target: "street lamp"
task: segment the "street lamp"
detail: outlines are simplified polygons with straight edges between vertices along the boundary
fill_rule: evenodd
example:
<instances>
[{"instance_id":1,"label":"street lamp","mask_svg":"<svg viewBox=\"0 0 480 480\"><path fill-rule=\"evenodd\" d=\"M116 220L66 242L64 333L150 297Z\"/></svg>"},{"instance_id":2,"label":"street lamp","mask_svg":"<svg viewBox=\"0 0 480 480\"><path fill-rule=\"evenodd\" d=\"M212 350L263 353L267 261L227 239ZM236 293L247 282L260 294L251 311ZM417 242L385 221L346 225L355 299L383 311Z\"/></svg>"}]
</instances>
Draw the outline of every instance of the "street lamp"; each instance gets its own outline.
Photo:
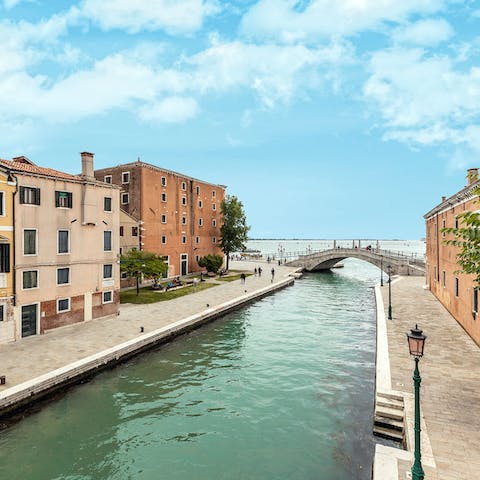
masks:
<instances>
[{"instance_id":1,"label":"street lamp","mask_svg":"<svg viewBox=\"0 0 480 480\"><path fill-rule=\"evenodd\" d=\"M380 284L382 288L384 286L383 277L383 255L381 258L381 268L380 266L381 274L381 284Z\"/></svg>"},{"instance_id":2,"label":"street lamp","mask_svg":"<svg viewBox=\"0 0 480 480\"><path fill-rule=\"evenodd\" d=\"M392 320L392 311L391 292L391 265L388 265L388 278L389 294L389 298L388 315L388 319L391 320Z\"/></svg>"},{"instance_id":3,"label":"street lamp","mask_svg":"<svg viewBox=\"0 0 480 480\"><path fill-rule=\"evenodd\" d=\"M421 379L418 366L419 360L423 355L424 345L426 338L422 333L417 324L410 332L406 334L408 341L410 354L415 358L415 367L413 376L415 395L415 418L414 423L415 439L414 462L411 472L412 472L412 480L424 480L425 475L421 463L420 440L420 389Z\"/></svg>"}]
</instances>

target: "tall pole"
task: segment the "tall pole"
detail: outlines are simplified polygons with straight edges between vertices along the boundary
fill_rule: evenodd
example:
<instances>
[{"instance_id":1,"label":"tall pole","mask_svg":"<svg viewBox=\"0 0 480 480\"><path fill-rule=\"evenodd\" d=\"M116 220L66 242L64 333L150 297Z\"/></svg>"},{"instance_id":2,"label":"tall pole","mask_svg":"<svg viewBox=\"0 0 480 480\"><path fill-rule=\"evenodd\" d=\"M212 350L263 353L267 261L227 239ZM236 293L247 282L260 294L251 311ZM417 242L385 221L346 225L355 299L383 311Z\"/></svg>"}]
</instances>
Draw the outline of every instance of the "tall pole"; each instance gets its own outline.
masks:
<instances>
[{"instance_id":1,"label":"tall pole","mask_svg":"<svg viewBox=\"0 0 480 480\"><path fill-rule=\"evenodd\" d=\"M381 284L382 288L384 286L383 277L383 257L381 257L381 268L380 266L381 272Z\"/></svg>"},{"instance_id":2,"label":"tall pole","mask_svg":"<svg viewBox=\"0 0 480 480\"><path fill-rule=\"evenodd\" d=\"M392 320L392 311L391 292L391 267L389 264L388 268L388 272L389 278L388 276L389 294L389 300L388 315L388 319L391 320Z\"/></svg>"},{"instance_id":3,"label":"tall pole","mask_svg":"<svg viewBox=\"0 0 480 480\"><path fill-rule=\"evenodd\" d=\"M420 425L420 389L421 379L418 366L419 362L419 358L417 356L415 359L415 366L413 378L414 382L415 404L415 425L414 423L415 439L414 462L411 470L412 474L412 480L424 480L425 475L422 466L421 462L420 439L420 434L421 430Z\"/></svg>"}]
</instances>

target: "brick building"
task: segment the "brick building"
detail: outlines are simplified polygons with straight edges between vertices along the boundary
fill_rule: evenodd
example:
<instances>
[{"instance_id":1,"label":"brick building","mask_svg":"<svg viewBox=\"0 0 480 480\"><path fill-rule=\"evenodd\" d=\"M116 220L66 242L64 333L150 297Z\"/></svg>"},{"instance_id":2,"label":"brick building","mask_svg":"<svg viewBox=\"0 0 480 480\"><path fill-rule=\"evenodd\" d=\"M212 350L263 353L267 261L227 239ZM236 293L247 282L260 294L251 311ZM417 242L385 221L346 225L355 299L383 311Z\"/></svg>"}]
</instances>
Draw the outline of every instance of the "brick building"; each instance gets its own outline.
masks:
<instances>
[{"instance_id":1,"label":"brick building","mask_svg":"<svg viewBox=\"0 0 480 480\"><path fill-rule=\"evenodd\" d=\"M479 291L474 288L474 275L467 275L458 272L459 268L457 261L458 248L450 245L445 245L445 240L453 237L441 231L446 227L456 227L461 225L458 215L466 211L479 211L480 207L477 196L473 193L474 189L480 185L478 178L478 169L470 169L467 176L469 184L449 198L443 197L441 203L427 213L424 217L426 221L426 254L427 258L426 271L426 280L429 287L432 292L473 339L480 346Z\"/></svg>"},{"instance_id":2,"label":"brick building","mask_svg":"<svg viewBox=\"0 0 480 480\"><path fill-rule=\"evenodd\" d=\"M169 267L169 276L183 275L201 270L197 263L199 258L208 254L222 254L219 244L221 215L220 205L225 196L225 186L213 184L139 161L94 171L97 180L121 186L121 208L140 221L140 246L142 250L149 251L166 257Z\"/></svg>"},{"instance_id":3,"label":"brick building","mask_svg":"<svg viewBox=\"0 0 480 480\"><path fill-rule=\"evenodd\" d=\"M50 329L117 313L119 308L119 267L118 263L119 235L119 188L96 181L93 174L93 154L83 152L82 157L82 175L74 175L35 165L25 157L19 157L12 160L0 160L0 171L16 183L13 205L14 211L14 268L15 274L14 339L40 334Z\"/></svg>"}]
</instances>

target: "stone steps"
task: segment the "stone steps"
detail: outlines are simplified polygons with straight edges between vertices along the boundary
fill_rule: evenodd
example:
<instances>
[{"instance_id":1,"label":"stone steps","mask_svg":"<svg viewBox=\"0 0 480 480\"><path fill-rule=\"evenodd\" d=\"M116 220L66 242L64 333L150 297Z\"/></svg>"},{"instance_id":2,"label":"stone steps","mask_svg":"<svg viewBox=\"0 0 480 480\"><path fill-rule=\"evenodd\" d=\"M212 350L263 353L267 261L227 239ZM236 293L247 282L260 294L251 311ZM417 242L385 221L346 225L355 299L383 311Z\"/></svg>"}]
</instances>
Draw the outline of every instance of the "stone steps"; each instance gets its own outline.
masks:
<instances>
[{"instance_id":1,"label":"stone steps","mask_svg":"<svg viewBox=\"0 0 480 480\"><path fill-rule=\"evenodd\" d=\"M391 440L403 443L404 439L404 405L403 398L400 394L392 393L383 393L377 392L375 405L373 433L378 436Z\"/></svg>"},{"instance_id":2,"label":"stone steps","mask_svg":"<svg viewBox=\"0 0 480 480\"><path fill-rule=\"evenodd\" d=\"M403 433L393 431L387 428L385 428L378 426L374 426L373 432L374 434L375 435L386 439L395 441L401 443L403 442Z\"/></svg>"}]
</instances>

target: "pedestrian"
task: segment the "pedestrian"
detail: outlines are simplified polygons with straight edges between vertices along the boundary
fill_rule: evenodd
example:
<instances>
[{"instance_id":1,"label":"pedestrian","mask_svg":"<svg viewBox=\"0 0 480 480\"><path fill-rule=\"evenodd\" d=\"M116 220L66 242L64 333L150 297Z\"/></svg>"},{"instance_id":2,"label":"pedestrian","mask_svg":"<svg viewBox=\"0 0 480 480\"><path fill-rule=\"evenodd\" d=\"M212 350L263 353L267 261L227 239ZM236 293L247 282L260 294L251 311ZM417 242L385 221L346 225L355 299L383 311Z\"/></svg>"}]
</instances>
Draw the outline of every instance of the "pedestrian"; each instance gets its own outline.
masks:
<instances>
[{"instance_id":1,"label":"pedestrian","mask_svg":"<svg viewBox=\"0 0 480 480\"><path fill-rule=\"evenodd\" d=\"M281 261L279 258L278 263L279 267L281 265Z\"/></svg>"},{"instance_id":2,"label":"pedestrian","mask_svg":"<svg viewBox=\"0 0 480 480\"><path fill-rule=\"evenodd\" d=\"M273 267L271 270L271 277L272 275L271 282L273 283L274 278L275 274L275 270Z\"/></svg>"},{"instance_id":3,"label":"pedestrian","mask_svg":"<svg viewBox=\"0 0 480 480\"><path fill-rule=\"evenodd\" d=\"M240 276L241 280L241 283L244 284L245 284L245 281L246 277L244 273L242 272Z\"/></svg>"},{"instance_id":4,"label":"pedestrian","mask_svg":"<svg viewBox=\"0 0 480 480\"><path fill-rule=\"evenodd\" d=\"M256 267L255 267L254 271L254 275L257 276L257 272L258 274L257 269Z\"/></svg>"},{"instance_id":5,"label":"pedestrian","mask_svg":"<svg viewBox=\"0 0 480 480\"><path fill-rule=\"evenodd\" d=\"M258 269L258 276L261 277L262 269L260 266Z\"/></svg>"}]
</instances>

